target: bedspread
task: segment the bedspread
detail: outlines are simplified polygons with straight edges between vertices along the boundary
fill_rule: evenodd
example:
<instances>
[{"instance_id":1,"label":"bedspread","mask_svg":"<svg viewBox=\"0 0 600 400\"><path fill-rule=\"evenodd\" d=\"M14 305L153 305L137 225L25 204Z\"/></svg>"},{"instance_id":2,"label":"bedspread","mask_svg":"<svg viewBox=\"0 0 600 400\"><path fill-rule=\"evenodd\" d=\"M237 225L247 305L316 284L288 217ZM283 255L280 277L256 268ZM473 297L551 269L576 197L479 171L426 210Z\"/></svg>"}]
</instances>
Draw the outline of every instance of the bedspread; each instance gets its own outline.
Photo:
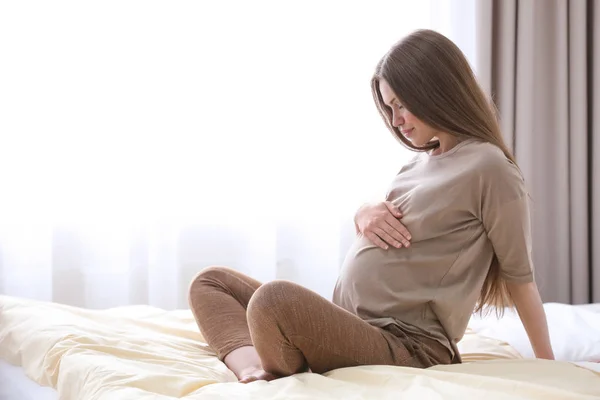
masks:
<instances>
[{"instance_id":1,"label":"bedspread","mask_svg":"<svg viewBox=\"0 0 600 400\"><path fill-rule=\"evenodd\" d=\"M189 310L168 311L148 306L132 306L101 310L91 310L0 295L0 357L15 365L22 366L29 377L40 384L56 388L62 400L169 399L173 398L196 399L398 399L487 399L587 399L600 398L600 374L574 363L524 359L506 343L467 332L459 347L465 361L462 365L439 366L424 370L387 366L369 366L338 369L324 375L305 373L269 382L260 381L244 385L237 382L234 376L203 341Z\"/></svg>"}]
</instances>

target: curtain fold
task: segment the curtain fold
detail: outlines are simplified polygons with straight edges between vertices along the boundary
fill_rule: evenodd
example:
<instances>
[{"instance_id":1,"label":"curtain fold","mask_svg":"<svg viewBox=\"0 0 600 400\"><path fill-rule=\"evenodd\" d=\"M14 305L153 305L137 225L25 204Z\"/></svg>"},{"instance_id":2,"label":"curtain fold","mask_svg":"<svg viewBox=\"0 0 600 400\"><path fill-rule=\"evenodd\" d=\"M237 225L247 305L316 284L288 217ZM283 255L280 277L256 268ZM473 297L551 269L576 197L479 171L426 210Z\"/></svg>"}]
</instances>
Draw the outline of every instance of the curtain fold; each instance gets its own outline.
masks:
<instances>
[{"instance_id":1,"label":"curtain fold","mask_svg":"<svg viewBox=\"0 0 600 400\"><path fill-rule=\"evenodd\" d=\"M533 198L533 256L538 284L544 300L571 303L585 303L600 300L600 236L599 201L600 171L593 156L597 147L599 84L593 70L600 68L598 30L594 25L600 24L597 5L592 1L483 0L477 3L477 61L479 78L498 108L503 132L519 163Z\"/></svg>"},{"instance_id":2,"label":"curtain fold","mask_svg":"<svg viewBox=\"0 0 600 400\"><path fill-rule=\"evenodd\" d=\"M588 158L588 164L590 167L592 177L600 177L600 160L598 156L600 152L600 43L600 4L596 1L588 1L587 39L587 48L589 55L587 69L591 76L590 83L588 86L588 98L590 101L587 106L588 112L588 124L591 128L592 145L589 147ZM592 293L592 301L596 302L600 302L600 261L600 232L595 232L592 236L592 247L594 250L591 257L594 267L593 271L589 284L589 289ZM596 205L600 204L600 183L593 184L593 179L587 179L592 188L592 205ZM596 206L596 212L592 212L591 219L594 227L600 227L600 210L597 210L598 206Z\"/></svg>"}]
</instances>

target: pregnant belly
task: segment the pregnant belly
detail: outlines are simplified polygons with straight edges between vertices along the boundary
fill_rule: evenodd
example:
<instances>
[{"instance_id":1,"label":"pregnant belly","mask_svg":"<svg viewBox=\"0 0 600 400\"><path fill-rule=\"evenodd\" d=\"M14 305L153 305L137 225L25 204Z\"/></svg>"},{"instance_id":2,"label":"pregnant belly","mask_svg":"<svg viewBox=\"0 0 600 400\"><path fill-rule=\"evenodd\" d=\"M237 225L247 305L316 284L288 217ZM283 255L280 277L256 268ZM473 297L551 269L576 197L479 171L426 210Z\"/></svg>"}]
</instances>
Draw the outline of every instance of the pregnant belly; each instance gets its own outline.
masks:
<instances>
[{"instance_id":1,"label":"pregnant belly","mask_svg":"<svg viewBox=\"0 0 600 400\"><path fill-rule=\"evenodd\" d=\"M362 304L380 304L384 309L395 308L403 305L409 308L430 300L435 296L435 292L446 269L432 266L437 264L429 256L421 257L419 250L414 247L396 249L392 248L385 250L373 245L368 239L363 237L357 239L349 251L343 264L337 289L344 292L339 296L359 299Z\"/></svg>"}]
</instances>

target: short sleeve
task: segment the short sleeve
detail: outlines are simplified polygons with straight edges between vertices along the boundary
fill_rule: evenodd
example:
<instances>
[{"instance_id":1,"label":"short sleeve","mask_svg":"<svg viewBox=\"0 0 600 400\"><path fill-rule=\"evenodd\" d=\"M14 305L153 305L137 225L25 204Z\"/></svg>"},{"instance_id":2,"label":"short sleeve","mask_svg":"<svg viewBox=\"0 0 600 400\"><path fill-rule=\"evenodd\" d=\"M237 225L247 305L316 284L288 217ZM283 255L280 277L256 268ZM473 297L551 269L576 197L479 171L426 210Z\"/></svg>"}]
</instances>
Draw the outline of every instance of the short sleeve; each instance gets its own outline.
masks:
<instances>
[{"instance_id":1,"label":"short sleeve","mask_svg":"<svg viewBox=\"0 0 600 400\"><path fill-rule=\"evenodd\" d=\"M495 169L486 177L487 181L483 186L484 190L482 194L482 221L500 266L501 276L507 281L526 283L533 281L531 222L529 198L525 185L520 173L514 164L505 159L505 164Z\"/></svg>"}]
</instances>

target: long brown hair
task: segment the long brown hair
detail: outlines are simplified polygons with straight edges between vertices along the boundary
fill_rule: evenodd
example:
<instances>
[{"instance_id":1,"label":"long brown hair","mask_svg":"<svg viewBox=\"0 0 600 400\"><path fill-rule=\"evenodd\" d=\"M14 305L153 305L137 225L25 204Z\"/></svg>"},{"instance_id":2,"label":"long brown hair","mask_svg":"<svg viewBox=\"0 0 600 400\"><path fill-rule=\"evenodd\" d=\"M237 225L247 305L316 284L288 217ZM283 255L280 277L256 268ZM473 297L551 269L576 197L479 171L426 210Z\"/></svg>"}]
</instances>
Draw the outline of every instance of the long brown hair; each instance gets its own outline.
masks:
<instances>
[{"instance_id":1,"label":"long brown hair","mask_svg":"<svg viewBox=\"0 0 600 400\"><path fill-rule=\"evenodd\" d=\"M503 140L497 116L497 111L492 102L480 87L466 58L459 48L448 38L437 32L430 30L418 30L396 43L379 62L371 82L372 93L379 112L392 134L407 147L416 151L426 151L439 147L439 141L435 140L422 147L415 146L392 125L392 112L384 103L379 88L380 79L385 80L398 97L403 106L419 119L435 129L455 136L461 139L473 138L493 144L500 148L508 159L516 165L516 161ZM513 303L505 283L501 276L497 260L495 256L480 293L475 311L483 312L486 305L496 309L497 314L501 315L505 307L512 307Z\"/></svg>"}]
</instances>

